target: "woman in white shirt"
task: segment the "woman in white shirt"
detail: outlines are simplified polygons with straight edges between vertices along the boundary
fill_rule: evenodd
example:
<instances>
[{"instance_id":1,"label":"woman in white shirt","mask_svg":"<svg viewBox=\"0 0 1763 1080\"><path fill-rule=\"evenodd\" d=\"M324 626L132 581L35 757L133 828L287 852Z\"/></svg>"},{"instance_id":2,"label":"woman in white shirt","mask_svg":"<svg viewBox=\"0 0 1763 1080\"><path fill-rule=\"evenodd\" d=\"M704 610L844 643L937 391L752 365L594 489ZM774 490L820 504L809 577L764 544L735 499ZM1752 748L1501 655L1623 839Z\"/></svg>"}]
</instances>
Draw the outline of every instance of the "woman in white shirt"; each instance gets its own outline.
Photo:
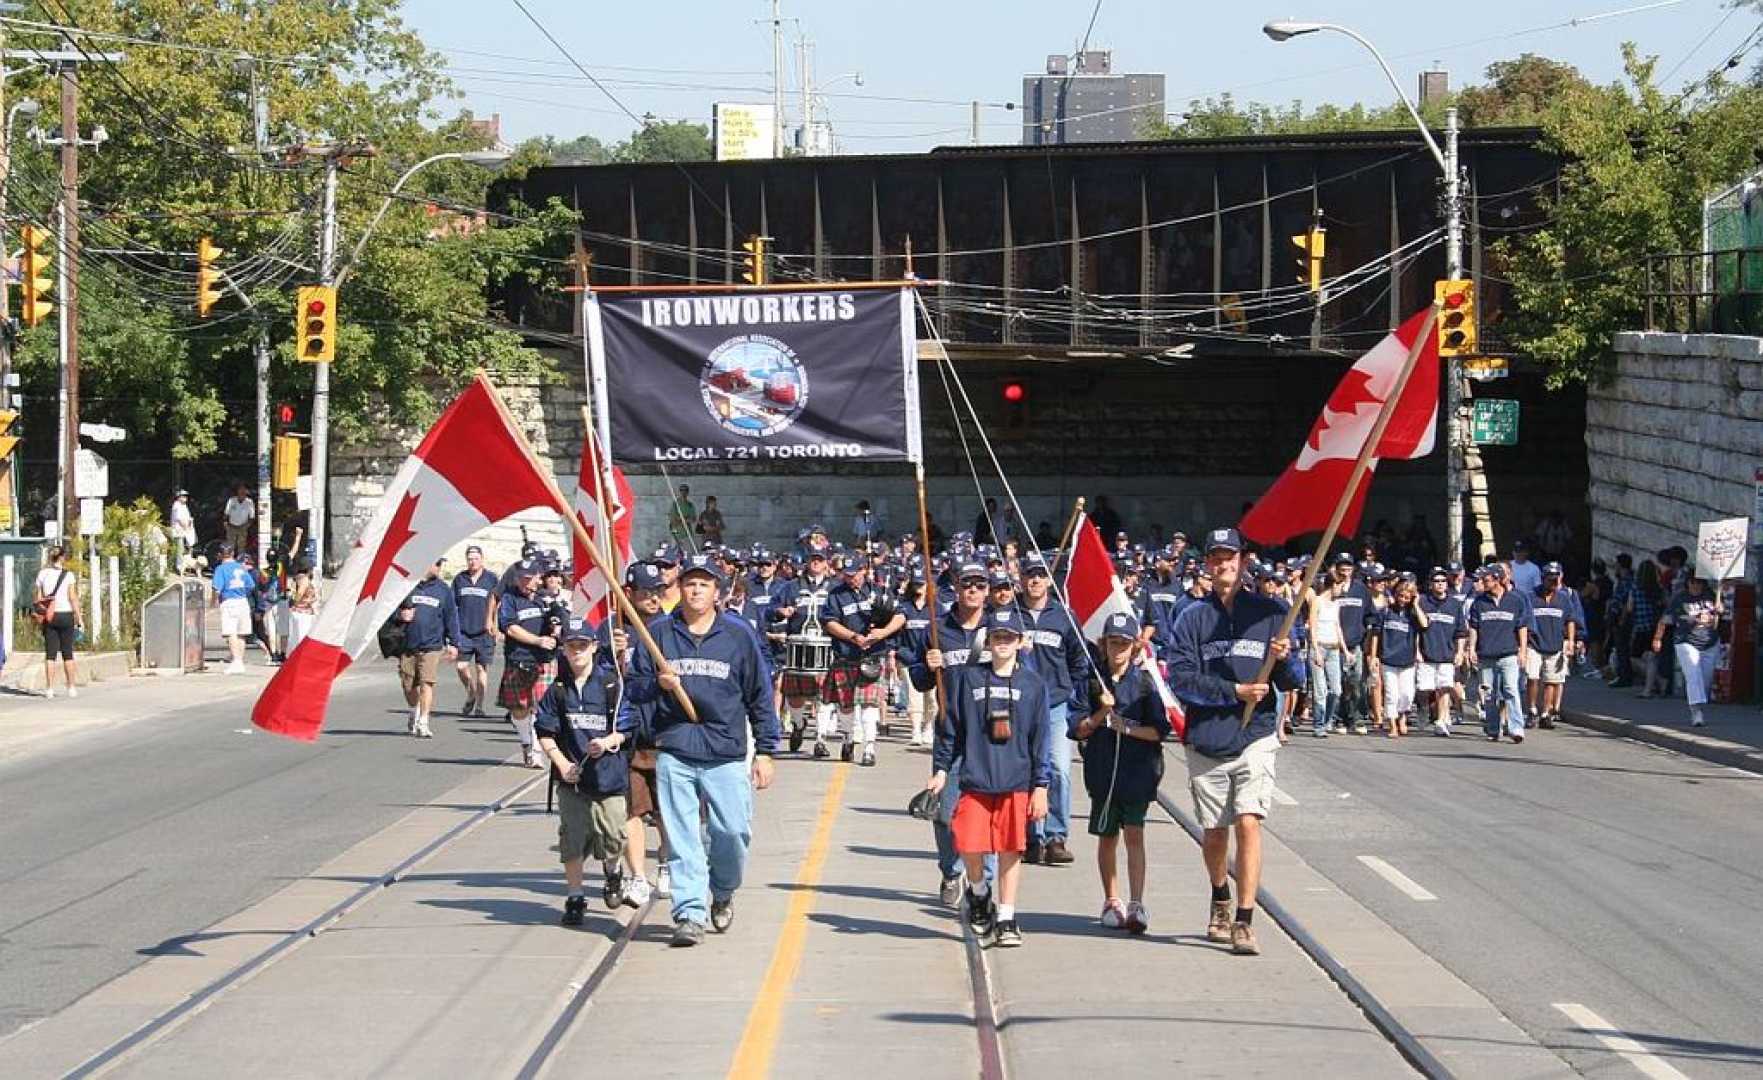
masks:
<instances>
[{"instance_id":1,"label":"woman in white shirt","mask_svg":"<svg viewBox=\"0 0 1763 1080\"><path fill-rule=\"evenodd\" d=\"M33 593L34 610L47 617L41 624L45 649L45 697L55 697L54 683L55 661L59 657L62 662L65 688L69 697L77 697L74 645L77 633L83 629L76 575L64 566L65 552L61 547L49 547L45 553L45 565L36 578Z\"/></svg>"},{"instance_id":2,"label":"woman in white shirt","mask_svg":"<svg viewBox=\"0 0 1763 1080\"><path fill-rule=\"evenodd\" d=\"M1325 576L1319 587L1320 591L1312 593L1308 606L1313 725L1312 735L1319 738L1326 737L1331 727L1342 696L1342 660L1345 648L1340 622L1338 598L1347 589L1347 583L1334 581L1332 576Z\"/></svg>"}]
</instances>

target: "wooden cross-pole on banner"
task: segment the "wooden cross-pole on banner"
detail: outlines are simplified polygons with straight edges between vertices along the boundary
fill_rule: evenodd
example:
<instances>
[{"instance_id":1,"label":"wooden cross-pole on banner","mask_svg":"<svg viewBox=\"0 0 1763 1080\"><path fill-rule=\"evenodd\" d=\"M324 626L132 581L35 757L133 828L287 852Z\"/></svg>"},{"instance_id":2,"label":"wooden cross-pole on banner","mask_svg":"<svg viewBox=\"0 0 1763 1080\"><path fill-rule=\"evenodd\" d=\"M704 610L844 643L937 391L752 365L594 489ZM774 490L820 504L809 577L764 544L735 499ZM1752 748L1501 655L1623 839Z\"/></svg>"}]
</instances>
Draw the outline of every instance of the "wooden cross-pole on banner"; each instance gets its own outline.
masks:
<instances>
[{"instance_id":1,"label":"wooden cross-pole on banner","mask_svg":"<svg viewBox=\"0 0 1763 1080\"><path fill-rule=\"evenodd\" d=\"M1074 507L1055 550L1055 558L1066 549L1074 537L1076 528L1084 513L1086 502L1086 498L1081 496L1076 499Z\"/></svg>"},{"instance_id":2,"label":"wooden cross-pole on banner","mask_svg":"<svg viewBox=\"0 0 1763 1080\"><path fill-rule=\"evenodd\" d=\"M1288 611L1274 640L1288 639L1297 617L1309 597L1311 580L1332 546L1340 526L1358 488L1365 480L1376 450L1403 394L1410 377L1431 338L1441 307L1436 299L1431 306L1391 390L1387 395L1358 455L1349 478L1303 576L1304 580L1299 593ZM1271 676L1275 661L1270 645L1254 682L1266 684ZM1240 727L1247 729L1258 701L1244 704Z\"/></svg>"},{"instance_id":3,"label":"wooden cross-pole on banner","mask_svg":"<svg viewBox=\"0 0 1763 1080\"><path fill-rule=\"evenodd\" d=\"M656 665L658 673L672 673L671 666L634 608L620 581L612 577L595 543L548 469L539 468L536 453L486 374L480 368L475 377L483 385L507 427L514 435L534 465L552 499L554 507L570 525L591 561L607 578L610 591ZM700 722L694 704L681 686L673 694L690 722Z\"/></svg>"}]
</instances>

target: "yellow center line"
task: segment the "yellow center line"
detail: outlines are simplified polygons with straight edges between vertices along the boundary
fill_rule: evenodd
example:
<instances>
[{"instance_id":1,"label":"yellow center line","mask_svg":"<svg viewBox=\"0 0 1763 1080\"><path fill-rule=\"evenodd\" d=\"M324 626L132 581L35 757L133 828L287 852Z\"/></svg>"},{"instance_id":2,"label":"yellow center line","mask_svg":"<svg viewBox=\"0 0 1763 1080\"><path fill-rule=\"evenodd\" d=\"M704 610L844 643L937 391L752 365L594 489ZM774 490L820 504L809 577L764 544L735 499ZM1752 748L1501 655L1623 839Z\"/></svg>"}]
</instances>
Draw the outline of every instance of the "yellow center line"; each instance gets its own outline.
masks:
<instances>
[{"instance_id":1,"label":"yellow center line","mask_svg":"<svg viewBox=\"0 0 1763 1080\"><path fill-rule=\"evenodd\" d=\"M727 1076L734 1080L767 1077L782 1023L782 1009L796 976L805 947L808 917L816 901L815 887L821 876L850 766L842 763L834 769L820 807L815 830L798 874L780 934L760 989L749 1013L743 1036Z\"/></svg>"}]
</instances>

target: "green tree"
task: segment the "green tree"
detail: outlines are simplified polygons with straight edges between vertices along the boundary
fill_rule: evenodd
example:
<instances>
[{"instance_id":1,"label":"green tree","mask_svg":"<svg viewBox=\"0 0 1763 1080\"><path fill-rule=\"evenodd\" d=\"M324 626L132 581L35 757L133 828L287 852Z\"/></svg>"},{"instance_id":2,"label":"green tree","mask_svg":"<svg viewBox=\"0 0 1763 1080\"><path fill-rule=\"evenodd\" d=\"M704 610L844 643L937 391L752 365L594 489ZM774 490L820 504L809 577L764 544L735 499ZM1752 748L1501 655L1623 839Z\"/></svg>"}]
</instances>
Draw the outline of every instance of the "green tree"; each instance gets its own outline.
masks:
<instances>
[{"instance_id":1,"label":"green tree","mask_svg":"<svg viewBox=\"0 0 1763 1080\"><path fill-rule=\"evenodd\" d=\"M1656 61L1627 44L1623 52L1626 81L1603 87L1568 85L1543 117L1544 145L1566 159L1557 195L1544 191L1540 201L1549 218L1543 228L1504 239L1494 248L1502 275L1511 281L1516 307L1503 328L1509 338L1548 366L1552 385L1594 376L1606 365L1614 333L1641 326L1645 282L1641 259L1646 253L1699 249L1702 198L1754 168L1754 152L1763 142L1763 89L1711 78L1700 95L1666 94L1655 82Z\"/></svg>"},{"instance_id":2,"label":"green tree","mask_svg":"<svg viewBox=\"0 0 1763 1080\"><path fill-rule=\"evenodd\" d=\"M645 114L643 125L615 150L616 160L628 162L680 162L707 161L713 159L714 149L707 126L686 121L659 121L651 114Z\"/></svg>"},{"instance_id":3,"label":"green tree","mask_svg":"<svg viewBox=\"0 0 1763 1080\"><path fill-rule=\"evenodd\" d=\"M1455 99L1462 123L1468 127L1509 126L1534 126L1539 124L1552 105L1569 93L1589 89L1590 85L1575 66L1525 52L1516 59L1492 63L1484 72L1489 82L1465 88Z\"/></svg>"}]
</instances>

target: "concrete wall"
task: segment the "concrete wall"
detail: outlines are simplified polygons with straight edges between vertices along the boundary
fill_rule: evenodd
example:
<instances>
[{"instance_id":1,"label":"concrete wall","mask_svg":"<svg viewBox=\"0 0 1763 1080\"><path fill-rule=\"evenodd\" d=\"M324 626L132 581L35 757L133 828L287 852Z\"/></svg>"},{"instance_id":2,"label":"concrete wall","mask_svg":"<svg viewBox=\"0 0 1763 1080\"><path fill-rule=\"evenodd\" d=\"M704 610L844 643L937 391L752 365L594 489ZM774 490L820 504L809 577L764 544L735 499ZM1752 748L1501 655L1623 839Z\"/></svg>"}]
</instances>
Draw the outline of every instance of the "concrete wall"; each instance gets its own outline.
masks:
<instances>
[{"instance_id":1,"label":"concrete wall","mask_svg":"<svg viewBox=\"0 0 1763 1080\"><path fill-rule=\"evenodd\" d=\"M1699 521L1753 516L1755 471L1763 465L1763 338L1720 335L1689 335L1635 332L1617 335L1615 376L1588 391L1586 439L1591 476L1589 499L1595 553L1607 557L1626 550L1641 558L1673 544L1694 550ZM1753 544L1750 557L1754 567L1760 550Z\"/></svg>"}]
</instances>

